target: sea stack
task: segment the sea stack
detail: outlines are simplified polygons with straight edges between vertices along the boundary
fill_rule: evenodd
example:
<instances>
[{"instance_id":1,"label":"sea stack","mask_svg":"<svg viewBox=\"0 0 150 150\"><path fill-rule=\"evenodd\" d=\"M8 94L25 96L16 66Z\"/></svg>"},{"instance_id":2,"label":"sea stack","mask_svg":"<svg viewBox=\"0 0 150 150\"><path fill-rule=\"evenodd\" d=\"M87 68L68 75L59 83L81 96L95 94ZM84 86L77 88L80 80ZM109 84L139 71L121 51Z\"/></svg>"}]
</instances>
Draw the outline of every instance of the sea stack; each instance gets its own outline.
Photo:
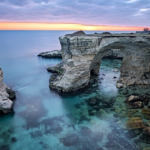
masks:
<instances>
[{"instance_id":1,"label":"sea stack","mask_svg":"<svg viewBox=\"0 0 150 150\"><path fill-rule=\"evenodd\" d=\"M4 82L3 84L3 72L1 68L0 69L0 111L5 112L3 113L8 113L12 110L13 104L12 100L10 99L15 99L15 92L10 89Z\"/></svg>"}]
</instances>

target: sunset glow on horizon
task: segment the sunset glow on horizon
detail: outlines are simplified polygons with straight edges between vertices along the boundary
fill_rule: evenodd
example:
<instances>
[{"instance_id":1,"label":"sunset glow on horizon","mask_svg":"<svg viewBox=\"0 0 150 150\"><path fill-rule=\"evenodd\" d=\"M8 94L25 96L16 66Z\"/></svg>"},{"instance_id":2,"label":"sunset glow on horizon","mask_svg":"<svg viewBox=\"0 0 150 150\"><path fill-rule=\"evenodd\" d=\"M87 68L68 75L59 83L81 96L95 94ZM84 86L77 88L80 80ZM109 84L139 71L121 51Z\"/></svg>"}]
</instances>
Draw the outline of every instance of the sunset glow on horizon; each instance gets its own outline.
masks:
<instances>
[{"instance_id":1,"label":"sunset glow on horizon","mask_svg":"<svg viewBox=\"0 0 150 150\"><path fill-rule=\"evenodd\" d=\"M102 25L98 26L92 25L73 24L61 23L24 23L8 22L1 22L0 25L0 30L77 30L94 31L138 31L143 30L144 27L125 26L108 26Z\"/></svg>"}]
</instances>

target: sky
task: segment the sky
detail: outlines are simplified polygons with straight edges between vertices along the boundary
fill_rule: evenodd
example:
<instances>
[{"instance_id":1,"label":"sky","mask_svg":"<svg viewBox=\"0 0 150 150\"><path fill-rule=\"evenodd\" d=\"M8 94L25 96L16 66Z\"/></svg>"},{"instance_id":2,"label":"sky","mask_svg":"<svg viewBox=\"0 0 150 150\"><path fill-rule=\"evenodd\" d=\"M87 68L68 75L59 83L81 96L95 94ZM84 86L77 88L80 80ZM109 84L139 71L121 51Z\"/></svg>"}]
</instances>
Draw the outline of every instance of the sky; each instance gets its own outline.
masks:
<instances>
[{"instance_id":1,"label":"sky","mask_svg":"<svg viewBox=\"0 0 150 150\"><path fill-rule=\"evenodd\" d=\"M4 22L27 23L47 23L60 25L62 24L71 24L76 25L74 24L86 25L90 31L90 26L120 26L127 27L125 26L132 27L150 27L150 0L0 0L0 22ZM2 24L0 23L0 29L2 29ZM10 26L12 24L7 24Z\"/></svg>"}]
</instances>

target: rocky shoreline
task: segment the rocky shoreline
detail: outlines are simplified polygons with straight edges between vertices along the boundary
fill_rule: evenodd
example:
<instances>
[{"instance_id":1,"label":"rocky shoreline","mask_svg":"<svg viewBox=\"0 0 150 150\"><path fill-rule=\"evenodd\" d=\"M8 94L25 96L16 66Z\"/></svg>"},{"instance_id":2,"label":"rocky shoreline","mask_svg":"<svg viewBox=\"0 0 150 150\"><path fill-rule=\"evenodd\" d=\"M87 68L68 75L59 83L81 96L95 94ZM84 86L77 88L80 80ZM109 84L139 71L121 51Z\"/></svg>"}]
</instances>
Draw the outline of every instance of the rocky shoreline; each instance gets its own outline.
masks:
<instances>
[{"instance_id":1,"label":"rocky shoreline","mask_svg":"<svg viewBox=\"0 0 150 150\"><path fill-rule=\"evenodd\" d=\"M12 109L13 105L13 101L16 97L15 92L11 89L4 83L3 82L3 72L1 68L0 69L0 111L2 111L4 113L9 113Z\"/></svg>"}]
</instances>

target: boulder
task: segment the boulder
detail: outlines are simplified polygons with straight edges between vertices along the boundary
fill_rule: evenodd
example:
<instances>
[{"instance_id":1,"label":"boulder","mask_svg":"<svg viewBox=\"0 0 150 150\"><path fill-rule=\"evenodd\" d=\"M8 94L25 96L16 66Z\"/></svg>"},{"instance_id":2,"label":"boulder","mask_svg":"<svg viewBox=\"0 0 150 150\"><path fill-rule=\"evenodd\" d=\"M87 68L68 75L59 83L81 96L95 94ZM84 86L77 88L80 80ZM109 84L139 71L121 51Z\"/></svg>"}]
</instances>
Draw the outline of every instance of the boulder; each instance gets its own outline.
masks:
<instances>
[{"instance_id":1,"label":"boulder","mask_svg":"<svg viewBox=\"0 0 150 150\"><path fill-rule=\"evenodd\" d=\"M132 95L128 97L127 102L131 102L140 100L140 98L141 97Z\"/></svg>"},{"instance_id":2,"label":"boulder","mask_svg":"<svg viewBox=\"0 0 150 150\"><path fill-rule=\"evenodd\" d=\"M143 129L143 133L148 136L150 136L150 127L146 127Z\"/></svg>"},{"instance_id":3,"label":"boulder","mask_svg":"<svg viewBox=\"0 0 150 150\"><path fill-rule=\"evenodd\" d=\"M142 113L144 115L150 115L150 109L146 108L142 108L141 114Z\"/></svg>"},{"instance_id":4,"label":"boulder","mask_svg":"<svg viewBox=\"0 0 150 150\"><path fill-rule=\"evenodd\" d=\"M84 35L85 35L85 32L81 30L79 31L77 31L73 33L71 34L77 36Z\"/></svg>"},{"instance_id":5,"label":"boulder","mask_svg":"<svg viewBox=\"0 0 150 150\"><path fill-rule=\"evenodd\" d=\"M123 88L125 86L121 83L118 83L116 84L117 88Z\"/></svg>"},{"instance_id":6,"label":"boulder","mask_svg":"<svg viewBox=\"0 0 150 150\"><path fill-rule=\"evenodd\" d=\"M133 117L135 118L130 118L126 123L126 127L130 129L135 129L144 128L144 125L142 119L138 117Z\"/></svg>"},{"instance_id":7,"label":"boulder","mask_svg":"<svg viewBox=\"0 0 150 150\"><path fill-rule=\"evenodd\" d=\"M139 101L135 102L133 102L132 105L134 108L142 108L143 106L143 102Z\"/></svg>"},{"instance_id":8,"label":"boulder","mask_svg":"<svg viewBox=\"0 0 150 150\"><path fill-rule=\"evenodd\" d=\"M81 131L82 136L91 136L92 134L91 128L90 130L88 127L84 126L82 127L80 133Z\"/></svg>"},{"instance_id":9,"label":"boulder","mask_svg":"<svg viewBox=\"0 0 150 150\"><path fill-rule=\"evenodd\" d=\"M61 127L59 122L57 121L55 121L51 124L50 129L51 133L59 133L63 130L62 127Z\"/></svg>"}]
</instances>

